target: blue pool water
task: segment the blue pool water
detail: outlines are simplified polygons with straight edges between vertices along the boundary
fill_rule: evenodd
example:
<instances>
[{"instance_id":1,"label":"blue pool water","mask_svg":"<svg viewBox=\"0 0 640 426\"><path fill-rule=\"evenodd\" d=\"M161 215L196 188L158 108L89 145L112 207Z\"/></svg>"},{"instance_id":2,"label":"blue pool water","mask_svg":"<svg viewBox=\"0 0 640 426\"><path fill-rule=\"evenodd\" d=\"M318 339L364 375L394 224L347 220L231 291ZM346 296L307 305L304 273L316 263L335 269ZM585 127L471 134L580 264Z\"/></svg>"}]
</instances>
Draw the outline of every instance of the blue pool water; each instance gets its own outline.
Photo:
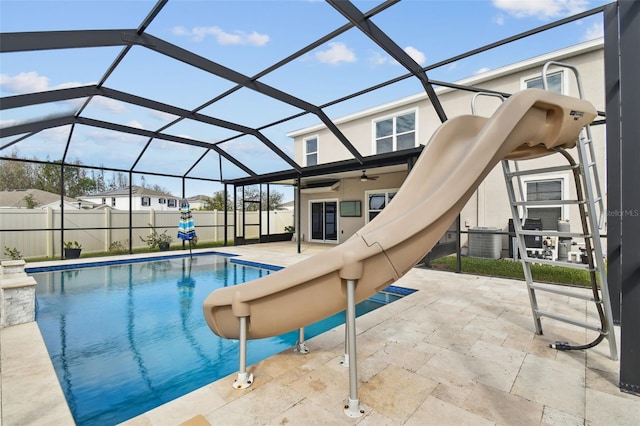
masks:
<instances>
[{"instance_id":1,"label":"blue pool water","mask_svg":"<svg viewBox=\"0 0 640 426\"><path fill-rule=\"evenodd\" d=\"M71 410L78 425L107 425L119 423L165 403L236 371L238 367L238 341L219 338L210 331L204 320L201 307L204 300L214 289L256 279L269 274L270 270L230 262L229 257L208 255L204 256L164 258L160 260L30 273L37 281L37 321ZM293 346L297 339L297 330L278 337L249 341L247 363L250 365ZM358 316L401 297L390 293L380 293L356 306ZM306 339L315 336L344 322L344 312L305 328Z\"/></svg>"}]
</instances>

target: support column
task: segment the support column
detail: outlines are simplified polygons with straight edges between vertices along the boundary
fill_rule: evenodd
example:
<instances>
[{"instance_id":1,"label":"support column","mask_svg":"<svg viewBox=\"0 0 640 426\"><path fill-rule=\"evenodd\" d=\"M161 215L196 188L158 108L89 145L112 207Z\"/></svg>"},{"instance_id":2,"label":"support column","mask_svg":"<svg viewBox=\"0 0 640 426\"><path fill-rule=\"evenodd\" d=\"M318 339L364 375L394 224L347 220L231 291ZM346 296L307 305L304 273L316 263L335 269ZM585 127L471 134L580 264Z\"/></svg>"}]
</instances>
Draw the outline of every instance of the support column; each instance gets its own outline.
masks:
<instances>
[{"instance_id":1,"label":"support column","mask_svg":"<svg viewBox=\"0 0 640 426\"><path fill-rule=\"evenodd\" d=\"M358 418L364 415L364 410L361 406L358 396L357 369L356 329L355 324L356 313L355 310L355 294L356 280L347 279L347 320L346 324L348 332L348 342L349 366L349 395L347 403L344 407L344 413L349 417L354 418Z\"/></svg>"},{"instance_id":2,"label":"support column","mask_svg":"<svg viewBox=\"0 0 640 426\"><path fill-rule=\"evenodd\" d=\"M621 291L622 295L621 314L621 346L620 369L620 389L640 396L640 364L637 359L640 352L640 254L640 211L640 169L637 164L640 157L640 123L637 117L640 110L640 57L637 50L640 45L640 1L619 1L620 67L621 157L621 231Z\"/></svg>"},{"instance_id":3,"label":"support column","mask_svg":"<svg viewBox=\"0 0 640 426\"><path fill-rule=\"evenodd\" d=\"M24 271L25 260L14 260L12 261L2 261L0 268L0 328L22 324L35 321L35 291L37 283L33 277L27 275Z\"/></svg>"}]
</instances>

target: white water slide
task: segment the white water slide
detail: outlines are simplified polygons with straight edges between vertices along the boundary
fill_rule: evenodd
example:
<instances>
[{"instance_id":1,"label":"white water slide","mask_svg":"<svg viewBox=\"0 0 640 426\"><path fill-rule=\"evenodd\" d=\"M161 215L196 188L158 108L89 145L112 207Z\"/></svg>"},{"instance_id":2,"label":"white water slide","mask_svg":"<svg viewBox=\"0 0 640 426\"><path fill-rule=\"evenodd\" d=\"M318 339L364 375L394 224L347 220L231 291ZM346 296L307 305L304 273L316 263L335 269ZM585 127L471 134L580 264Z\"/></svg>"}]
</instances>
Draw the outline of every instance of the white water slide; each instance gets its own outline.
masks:
<instances>
[{"instance_id":1,"label":"white water slide","mask_svg":"<svg viewBox=\"0 0 640 426\"><path fill-rule=\"evenodd\" d=\"M529 89L514 94L503 103L490 118L471 115L458 116L443 123L433 135L391 203L375 218L344 243L258 280L213 291L203 303L204 316L211 330L223 338L247 340L279 335L306 326L347 308L348 282L355 282L353 291L356 303L369 297L399 279L427 254L446 231L478 186L499 161L504 159L521 160L552 154L557 147L570 148L574 146L582 128L596 117L596 110L589 102L539 89Z\"/></svg>"}]
</instances>

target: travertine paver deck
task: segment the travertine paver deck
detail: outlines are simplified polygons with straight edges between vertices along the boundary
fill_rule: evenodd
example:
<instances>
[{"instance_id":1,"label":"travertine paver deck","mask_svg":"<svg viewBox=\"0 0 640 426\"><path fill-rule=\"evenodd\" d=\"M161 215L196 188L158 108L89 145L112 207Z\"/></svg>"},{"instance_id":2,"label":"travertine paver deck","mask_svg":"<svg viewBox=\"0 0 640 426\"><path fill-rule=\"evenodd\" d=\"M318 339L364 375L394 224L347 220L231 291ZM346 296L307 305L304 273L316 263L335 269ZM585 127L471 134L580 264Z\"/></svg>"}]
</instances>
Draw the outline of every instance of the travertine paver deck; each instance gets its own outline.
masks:
<instances>
[{"instance_id":1,"label":"travertine paver deck","mask_svg":"<svg viewBox=\"0 0 640 426\"><path fill-rule=\"evenodd\" d=\"M344 349L344 327L338 327L308 341L312 353L302 356L286 351L250 367L256 382L249 389L238 391L231 387L234 376L227 377L128 421L125 425L268 425L291 424L434 425L472 424L485 425L636 425L640 416L640 398L620 392L618 388L619 363L608 358L608 346L604 344L584 352L558 352L547 347L549 343L560 339L582 344L594 334L565 324L543 320L544 336L535 336L524 282L513 280L457 274L415 268L396 284L420 291L357 319L359 397L366 411L362 418L350 419L343 414L342 407L348 395L348 370L340 365ZM305 245L302 255L294 254L295 244L270 244L224 249L258 262L287 265L325 248ZM15 419L36 419L29 411L41 413L43 408L35 404L18 404L6 395L13 392L15 376L7 378L2 364L2 414L5 425L29 424ZM569 301L561 296L541 295L538 303L584 317L595 317L595 310L585 302ZM27 370L19 382L43 388ZM65 424L45 416L39 424ZM2 362L14 349L2 345Z\"/></svg>"}]
</instances>

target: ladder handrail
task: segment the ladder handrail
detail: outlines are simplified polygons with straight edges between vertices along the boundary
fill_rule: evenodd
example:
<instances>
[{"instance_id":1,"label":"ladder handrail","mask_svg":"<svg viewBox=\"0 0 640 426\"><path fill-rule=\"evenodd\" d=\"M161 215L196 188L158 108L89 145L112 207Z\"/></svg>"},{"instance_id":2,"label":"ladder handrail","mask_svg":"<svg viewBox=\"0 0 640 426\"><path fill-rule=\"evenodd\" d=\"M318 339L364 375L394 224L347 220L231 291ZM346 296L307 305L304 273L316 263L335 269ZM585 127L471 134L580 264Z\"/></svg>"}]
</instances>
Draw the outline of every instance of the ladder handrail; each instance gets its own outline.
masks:
<instances>
[{"instance_id":1,"label":"ladder handrail","mask_svg":"<svg viewBox=\"0 0 640 426\"><path fill-rule=\"evenodd\" d=\"M598 170L595 166L595 153L592 141L593 141L591 132L590 125L586 125L579 138L578 154L581 167L585 168L585 172L583 177L585 185L588 185L591 194L595 190L599 212L597 216L598 229L603 229L604 225L605 214L604 201L603 201ZM555 61L549 61L543 66L542 75L542 84L544 90L548 90L548 81L547 79L549 67L554 66L571 70L575 77L578 90L579 98L584 100L584 93L579 72L575 66L561 62ZM588 171L592 166L593 177ZM588 152L583 145L589 144Z\"/></svg>"}]
</instances>

